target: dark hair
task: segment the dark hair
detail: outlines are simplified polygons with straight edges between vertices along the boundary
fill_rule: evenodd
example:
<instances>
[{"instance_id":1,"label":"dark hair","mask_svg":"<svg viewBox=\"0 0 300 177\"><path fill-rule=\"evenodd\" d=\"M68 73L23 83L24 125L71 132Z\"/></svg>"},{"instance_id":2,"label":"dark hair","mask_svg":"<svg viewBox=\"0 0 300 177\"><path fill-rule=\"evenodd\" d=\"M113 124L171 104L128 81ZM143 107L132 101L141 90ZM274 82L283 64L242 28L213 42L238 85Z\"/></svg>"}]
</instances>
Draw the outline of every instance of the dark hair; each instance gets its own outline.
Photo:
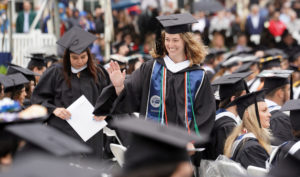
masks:
<instances>
[{"instance_id":1,"label":"dark hair","mask_svg":"<svg viewBox=\"0 0 300 177\"><path fill-rule=\"evenodd\" d=\"M275 96L275 93L279 90L284 90L286 86L287 85L289 84L287 84L282 86L281 86L273 90L266 94L267 99L268 98L271 98Z\"/></svg>"},{"instance_id":2,"label":"dark hair","mask_svg":"<svg viewBox=\"0 0 300 177\"><path fill-rule=\"evenodd\" d=\"M27 68L30 70L33 70L36 66L38 70L42 70L44 68L42 67L47 67L45 66L38 66L31 64L29 64Z\"/></svg>"},{"instance_id":3,"label":"dark hair","mask_svg":"<svg viewBox=\"0 0 300 177\"><path fill-rule=\"evenodd\" d=\"M28 99L30 99L32 94L31 85L31 80L29 83L25 84L25 90L27 94L26 97Z\"/></svg>"},{"instance_id":4,"label":"dark hair","mask_svg":"<svg viewBox=\"0 0 300 177\"><path fill-rule=\"evenodd\" d=\"M293 134L296 138L300 138L300 130L292 130Z\"/></svg>"},{"instance_id":5,"label":"dark hair","mask_svg":"<svg viewBox=\"0 0 300 177\"><path fill-rule=\"evenodd\" d=\"M19 101L19 99L22 93L22 89L26 86L25 85L21 85L19 86L18 86L4 90L4 97L8 97L12 99L12 100ZM22 104L21 102L20 104Z\"/></svg>"},{"instance_id":6,"label":"dark hair","mask_svg":"<svg viewBox=\"0 0 300 177\"><path fill-rule=\"evenodd\" d=\"M239 97L240 97L243 91L239 91L237 92L233 95L221 101L219 105L219 108L226 108L229 103L231 102L231 98L232 96Z\"/></svg>"},{"instance_id":7,"label":"dark hair","mask_svg":"<svg viewBox=\"0 0 300 177\"><path fill-rule=\"evenodd\" d=\"M71 73L71 66L70 57L70 53L73 53L68 49L66 49L63 58L63 71L65 80L70 89L72 87L71 84L71 77L70 79ZM96 83L98 84L98 81L97 72L101 72L102 74L102 71L96 67L96 65L89 49L89 48L82 52L87 52L88 57L87 66L88 71L91 75Z\"/></svg>"}]
</instances>

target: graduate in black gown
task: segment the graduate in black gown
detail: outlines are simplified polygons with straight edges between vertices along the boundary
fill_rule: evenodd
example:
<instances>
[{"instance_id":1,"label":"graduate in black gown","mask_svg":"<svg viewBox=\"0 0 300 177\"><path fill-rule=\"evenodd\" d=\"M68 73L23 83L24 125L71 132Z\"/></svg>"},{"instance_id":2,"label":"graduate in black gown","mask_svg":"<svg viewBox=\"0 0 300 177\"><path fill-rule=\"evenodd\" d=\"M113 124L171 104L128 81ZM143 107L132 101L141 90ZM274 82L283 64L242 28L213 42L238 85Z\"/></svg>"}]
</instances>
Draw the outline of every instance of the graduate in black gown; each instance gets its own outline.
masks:
<instances>
[{"instance_id":1,"label":"graduate in black gown","mask_svg":"<svg viewBox=\"0 0 300 177\"><path fill-rule=\"evenodd\" d=\"M104 89L96 104L94 114L97 115L102 115L137 112L149 119L156 121L161 124L173 123L179 126L185 127L188 132L195 131L198 135L201 132L208 134L212 131L215 115L215 101L209 81L204 71L199 65L204 59L206 53L203 45L193 38L193 34L189 32L189 25L196 22L192 15L188 14L176 14L168 16L162 16L156 17L165 28L156 44L156 49L151 53L154 59L144 63L125 80L125 71L121 72L119 66L116 62L111 62L108 71L113 84Z\"/></svg>"},{"instance_id":2,"label":"graduate in black gown","mask_svg":"<svg viewBox=\"0 0 300 177\"><path fill-rule=\"evenodd\" d=\"M3 84L4 88L4 97L7 97L18 102L22 108L23 109L24 109L24 105L23 104L26 96L25 85L29 83L29 79L28 81L25 76L20 73L14 73L16 74L12 74L6 75L0 78L0 82Z\"/></svg>"},{"instance_id":3,"label":"graduate in black gown","mask_svg":"<svg viewBox=\"0 0 300 177\"><path fill-rule=\"evenodd\" d=\"M228 107L227 105L234 100L240 96L245 95L248 90L247 85L244 79L252 73L250 71L245 73L238 73L234 74L226 75L212 82L212 85L219 85L219 91L220 101L219 108L216 113L215 123L213 130L211 134L211 138L209 148L206 149L207 154L207 158L215 160L220 154L223 154L225 141L235 127L241 123L241 119L239 117L236 109L236 105Z\"/></svg>"},{"instance_id":4,"label":"graduate in black gown","mask_svg":"<svg viewBox=\"0 0 300 177\"><path fill-rule=\"evenodd\" d=\"M271 161L272 167L276 167L281 161L287 157L288 152L292 147L295 144L300 141L300 117L299 119L300 111L300 107L298 106L300 103L300 99L296 99L298 100L290 100L288 101L283 105L281 110L284 111L290 111L290 115L289 119L291 123L292 127L292 131L294 136L294 139L285 142L280 145L279 148L274 157L274 159L271 159Z\"/></svg>"},{"instance_id":5,"label":"graduate in black gown","mask_svg":"<svg viewBox=\"0 0 300 177\"><path fill-rule=\"evenodd\" d=\"M30 60L28 64L27 68L32 71L39 74L40 75L36 75L35 78L35 79L38 84L41 75L46 71L47 67L45 60L45 59L44 55L46 54L39 52L41 53L32 53L30 57L26 57L26 58L30 58Z\"/></svg>"},{"instance_id":6,"label":"graduate in black gown","mask_svg":"<svg viewBox=\"0 0 300 177\"><path fill-rule=\"evenodd\" d=\"M33 104L40 104L46 107L51 115L47 121L48 125L56 128L67 134L83 141L80 137L67 122L66 120L70 118L71 116L70 112L65 109L69 106L81 96L84 95L92 105L95 105L96 101L102 90L105 87L110 83L108 75L104 69L96 66L96 65L93 61L90 51L88 47L96 38L95 36L78 27L74 27L66 33L64 35L57 43L65 48L65 53L63 59L63 63L58 63L53 65L43 74L32 95L31 100ZM102 157L103 135L102 131L100 131L87 141L86 144L93 148L95 154L94 157L98 159ZM97 120L103 120L101 116L94 119Z\"/></svg>"},{"instance_id":7,"label":"graduate in black gown","mask_svg":"<svg viewBox=\"0 0 300 177\"><path fill-rule=\"evenodd\" d=\"M116 176L129 177L159 177L157 176L166 177L191 177L193 173L193 169L188 155L187 144L192 141L196 144L203 144L208 140L206 135L198 136L192 132L190 134L182 127L178 127L170 123L168 126L163 126L150 120L135 119L129 118L124 118L120 119L115 119L112 123L113 126L125 131L132 133L132 136L129 147L125 153L124 158L124 164L120 175Z\"/></svg>"},{"instance_id":8,"label":"graduate in black gown","mask_svg":"<svg viewBox=\"0 0 300 177\"><path fill-rule=\"evenodd\" d=\"M24 68L20 66L12 64L8 65L7 74L21 73L22 74L29 80L29 83L27 84L25 84L26 95L23 105L24 103L24 107L26 108L30 106L31 106L31 104L30 99L33 91L36 85L36 81L35 76L40 76L40 74L34 72L26 68Z\"/></svg>"},{"instance_id":9,"label":"graduate in black gown","mask_svg":"<svg viewBox=\"0 0 300 177\"><path fill-rule=\"evenodd\" d=\"M283 104L290 99L291 94L290 92L291 86L289 78L293 71L289 70L264 70L257 76L264 78L264 87L266 95L266 99L265 100L268 106L269 111L271 114L270 127L274 140L272 140L272 145L278 146L284 142L289 141L294 139L292 132L292 127L289 116L280 110Z\"/></svg>"},{"instance_id":10,"label":"graduate in black gown","mask_svg":"<svg viewBox=\"0 0 300 177\"><path fill-rule=\"evenodd\" d=\"M240 163L246 169L249 165L254 166L265 168L265 161L269 158L269 154L271 150L270 141L270 137L269 133L267 129L271 125L269 123L271 115L268 111L267 105L264 101L264 91L258 91L240 97L231 103L232 105L237 104L237 111L239 115L242 119L242 124L238 126L234 129L232 133L227 139L225 143L224 152L225 155L235 161Z\"/></svg>"}]
</instances>

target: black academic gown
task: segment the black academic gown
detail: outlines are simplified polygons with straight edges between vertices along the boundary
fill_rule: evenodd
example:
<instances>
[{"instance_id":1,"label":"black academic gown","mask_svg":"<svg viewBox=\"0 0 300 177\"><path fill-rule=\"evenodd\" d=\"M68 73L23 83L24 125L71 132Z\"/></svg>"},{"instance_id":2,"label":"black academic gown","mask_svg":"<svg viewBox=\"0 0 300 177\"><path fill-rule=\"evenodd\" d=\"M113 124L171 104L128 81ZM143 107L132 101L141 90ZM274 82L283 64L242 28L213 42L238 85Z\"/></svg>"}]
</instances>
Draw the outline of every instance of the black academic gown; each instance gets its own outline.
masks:
<instances>
[{"instance_id":1,"label":"black academic gown","mask_svg":"<svg viewBox=\"0 0 300 177\"><path fill-rule=\"evenodd\" d=\"M249 165L263 168L266 168L266 161L269 157L269 155L267 151L260 145L257 139L253 138L246 138L244 141L244 143L242 142L238 145L231 159L239 163L245 168L246 168L246 170Z\"/></svg>"},{"instance_id":2,"label":"black academic gown","mask_svg":"<svg viewBox=\"0 0 300 177\"><path fill-rule=\"evenodd\" d=\"M282 144L279 148L275 156L272 161L269 176L278 177L287 177L285 176L294 177L298 177L300 176L299 161L300 160L298 160L289 154L289 151L293 146L296 143L300 140L299 138L297 138L292 141L289 141Z\"/></svg>"},{"instance_id":3,"label":"black academic gown","mask_svg":"<svg viewBox=\"0 0 300 177\"><path fill-rule=\"evenodd\" d=\"M133 73L125 80L124 89L117 98L114 87L111 85L104 89L97 101L94 113L96 115L119 114L137 112L139 112L141 116L145 116L147 110L148 95L153 64L154 60L150 60L150 61L143 63L141 67ZM173 73L167 69L166 92L166 97L165 102L168 121L179 126L185 127L184 104L185 106L184 97L185 99L184 90L184 73L188 71L197 70L201 70L200 66L194 65L175 73ZM199 131L209 135L213 127L215 116L215 102L210 83L206 75L204 75L202 84L194 102L194 108L196 120L196 124L198 125ZM161 64L165 66L164 59L155 59ZM194 121L192 120L190 124L190 129L194 131Z\"/></svg>"},{"instance_id":4,"label":"black academic gown","mask_svg":"<svg viewBox=\"0 0 300 177\"><path fill-rule=\"evenodd\" d=\"M291 148L297 141L298 140L293 140L295 141L289 141L282 144L280 146L274 158L271 163L273 168L274 167L275 167L281 162L285 159L288 154L288 152Z\"/></svg>"},{"instance_id":5,"label":"black academic gown","mask_svg":"<svg viewBox=\"0 0 300 177\"><path fill-rule=\"evenodd\" d=\"M234 128L235 128L237 124L232 118L227 116L222 116L224 117L220 118L216 121L215 122L213 130L211 135L211 139L205 154L206 158L214 160L221 154L224 154L224 148L225 142L227 138L231 133Z\"/></svg>"},{"instance_id":6,"label":"black academic gown","mask_svg":"<svg viewBox=\"0 0 300 177\"><path fill-rule=\"evenodd\" d=\"M285 114L279 110L273 110L275 111L271 111L270 126L274 140L272 141L272 145L278 146L284 142L293 140L294 138L293 134L292 133L292 128L289 116Z\"/></svg>"},{"instance_id":7,"label":"black academic gown","mask_svg":"<svg viewBox=\"0 0 300 177\"><path fill-rule=\"evenodd\" d=\"M109 77L105 69L101 68L102 72L98 72L98 83L95 82L93 78L89 73L87 68L80 72L80 78L78 78L76 74L71 74L71 83L72 87L69 88L64 78L63 73L63 68L61 63L53 65L43 74L32 95L31 100L33 104L40 104L46 107L50 116L47 122L50 126L54 127L67 134L83 142L83 141L80 137L66 121L59 118L55 116L52 112L58 107L67 108L82 95L83 95L89 100L92 105L95 105L97 98L100 94L103 88L110 84ZM102 131L100 131L85 143L93 148L97 158L102 157L103 135Z\"/></svg>"}]
</instances>

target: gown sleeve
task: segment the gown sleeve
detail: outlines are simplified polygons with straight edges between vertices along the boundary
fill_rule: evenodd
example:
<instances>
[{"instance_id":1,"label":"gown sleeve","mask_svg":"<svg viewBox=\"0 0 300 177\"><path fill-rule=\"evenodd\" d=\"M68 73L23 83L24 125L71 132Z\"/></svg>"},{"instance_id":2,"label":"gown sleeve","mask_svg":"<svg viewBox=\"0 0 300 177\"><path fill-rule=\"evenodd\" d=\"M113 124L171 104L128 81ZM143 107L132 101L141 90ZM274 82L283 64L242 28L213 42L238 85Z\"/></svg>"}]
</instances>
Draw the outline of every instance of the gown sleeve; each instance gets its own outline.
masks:
<instances>
[{"instance_id":1,"label":"gown sleeve","mask_svg":"<svg viewBox=\"0 0 300 177\"><path fill-rule=\"evenodd\" d=\"M246 170L249 165L263 168L266 168L266 161L269 157L269 155L265 149L256 141L251 140L246 142L245 142L244 146L246 146L242 149L241 149L235 160L236 161L240 163Z\"/></svg>"},{"instance_id":2,"label":"gown sleeve","mask_svg":"<svg viewBox=\"0 0 300 177\"><path fill-rule=\"evenodd\" d=\"M215 119L216 107L214 95L209 81L206 75L204 75L203 83L202 84L198 94L197 95L195 101L195 108L194 108L196 120L197 125L200 133L202 132L208 135L210 135L213 128L214 123ZM195 129L193 121L191 127L194 131Z\"/></svg>"},{"instance_id":3,"label":"gown sleeve","mask_svg":"<svg viewBox=\"0 0 300 177\"><path fill-rule=\"evenodd\" d=\"M59 66L57 65L53 65L53 66L49 68L44 72L34 90L32 94L31 99L32 104L39 104L46 107L48 111L48 113L52 113L56 107L54 104L55 94L55 80L57 80L56 76L62 73L58 73Z\"/></svg>"},{"instance_id":4,"label":"gown sleeve","mask_svg":"<svg viewBox=\"0 0 300 177\"><path fill-rule=\"evenodd\" d=\"M232 132L235 127L235 124L231 122L230 122L216 129L215 136L215 140L212 142L217 143L214 146L216 151L215 158L219 157L218 156L218 155L223 154L225 142L228 137ZM229 117L228 119L230 119Z\"/></svg>"},{"instance_id":5,"label":"gown sleeve","mask_svg":"<svg viewBox=\"0 0 300 177\"><path fill-rule=\"evenodd\" d=\"M145 63L139 68L130 75L126 77L123 91L119 94L121 95L117 96L114 86L112 85L107 86L102 92L97 101L94 112L95 115L99 115L118 114L137 112L139 112L141 99L142 89L144 81L146 70L149 69Z\"/></svg>"}]
</instances>

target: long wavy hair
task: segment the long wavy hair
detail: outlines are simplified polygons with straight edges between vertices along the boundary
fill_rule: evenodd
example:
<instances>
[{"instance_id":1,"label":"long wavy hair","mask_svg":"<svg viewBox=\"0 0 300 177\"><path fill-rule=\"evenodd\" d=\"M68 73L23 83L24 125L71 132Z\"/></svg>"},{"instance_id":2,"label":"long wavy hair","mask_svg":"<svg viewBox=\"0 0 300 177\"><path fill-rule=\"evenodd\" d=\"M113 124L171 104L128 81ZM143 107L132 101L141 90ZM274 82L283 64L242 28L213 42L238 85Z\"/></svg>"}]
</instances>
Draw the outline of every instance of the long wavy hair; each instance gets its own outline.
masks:
<instances>
[{"instance_id":1,"label":"long wavy hair","mask_svg":"<svg viewBox=\"0 0 300 177\"><path fill-rule=\"evenodd\" d=\"M72 75L71 68L70 55L71 51L68 49L66 49L63 58L63 71L65 80L70 89L72 87L71 84L71 73ZM103 72L99 69L98 69L96 65L92 56L89 48L82 52L87 52L88 57L87 66L88 71L91 75L96 83L98 83L97 71L98 72Z\"/></svg>"},{"instance_id":2,"label":"long wavy hair","mask_svg":"<svg viewBox=\"0 0 300 177\"><path fill-rule=\"evenodd\" d=\"M270 140L271 134L268 129L264 128L260 128L258 123L256 114L255 109L255 104L251 104L246 110L243 116L243 120L241 124L242 125L237 126L226 140L224 148L224 155L230 158L232 156L231 152L232 148L232 146L237 137L242 134L243 129L247 129L248 133L250 132L254 134L258 141L261 146L269 153L271 152Z\"/></svg>"},{"instance_id":3,"label":"long wavy hair","mask_svg":"<svg viewBox=\"0 0 300 177\"><path fill-rule=\"evenodd\" d=\"M190 66L195 65L193 64L198 64L202 63L205 58L205 57L207 54L207 50L203 43L199 41L195 40L194 36L193 38L193 33L189 32L184 32L186 33L179 33L180 37L183 39L185 48L185 53L186 57L190 60ZM166 49L164 39L165 41L165 32L164 30L161 34L161 44L163 48L163 53L161 54L157 52L155 47L150 51L150 55L151 54L153 58L162 58L169 53L167 51Z\"/></svg>"}]
</instances>

